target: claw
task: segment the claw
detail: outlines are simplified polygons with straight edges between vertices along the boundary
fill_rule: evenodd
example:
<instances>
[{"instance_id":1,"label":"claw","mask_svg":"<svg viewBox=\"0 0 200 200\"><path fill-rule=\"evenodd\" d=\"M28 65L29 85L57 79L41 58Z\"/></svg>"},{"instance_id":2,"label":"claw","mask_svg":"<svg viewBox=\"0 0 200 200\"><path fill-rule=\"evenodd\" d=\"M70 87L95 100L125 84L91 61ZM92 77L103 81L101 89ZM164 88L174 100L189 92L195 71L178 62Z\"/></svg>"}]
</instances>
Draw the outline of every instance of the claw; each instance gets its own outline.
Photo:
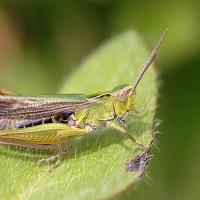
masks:
<instances>
[{"instance_id":1,"label":"claw","mask_svg":"<svg viewBox=\"0 0 200 200\"><path fill-rule=\"evenodd\" d=\"M62 160L63 159L59 158L54 165L50 166L48 170L48 173L52 173L56 168L60 166Z\"/></svg>"}]
</instances>

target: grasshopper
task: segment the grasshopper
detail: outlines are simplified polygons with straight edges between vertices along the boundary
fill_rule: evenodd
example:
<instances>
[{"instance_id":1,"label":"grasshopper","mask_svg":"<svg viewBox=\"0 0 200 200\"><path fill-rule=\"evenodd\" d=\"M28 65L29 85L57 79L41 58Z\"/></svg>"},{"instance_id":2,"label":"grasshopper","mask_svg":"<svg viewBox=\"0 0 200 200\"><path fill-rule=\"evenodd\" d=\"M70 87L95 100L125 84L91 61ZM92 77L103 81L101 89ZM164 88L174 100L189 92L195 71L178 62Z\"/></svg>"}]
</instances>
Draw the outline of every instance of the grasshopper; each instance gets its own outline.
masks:
<instances>
[{"instance_id":1,"label":"grasshopper","mask_svg":"<svg viewBox=\"0 0 200 200\"><path fill-rule=\"evenodd\" d=\"M142 144L132 135L128 133L125 127L125 123L129 113L135 110L135 101L136 89L145 72L154 60L157 54L157 51L167 33L167 29L162 35L144 64L133 86L129 85L121 85L108 92L97 95L93 95L87 96L79 94L72 94L49 96L17 96L5 90L0 90L0 144L14 146L45 150L52 150L57 151L57 154L48 158L42 159L37 162L39 165L43 163L54 162L54 164L50 167L49 172L53 171L68 152L69 148L64 147L65 142L73 138L83 136L89 133L91 133L102 127L109 127L117 130L121 133L130 138L135 144L144 149L148 148Z\"/></svg>"}]
</instances>

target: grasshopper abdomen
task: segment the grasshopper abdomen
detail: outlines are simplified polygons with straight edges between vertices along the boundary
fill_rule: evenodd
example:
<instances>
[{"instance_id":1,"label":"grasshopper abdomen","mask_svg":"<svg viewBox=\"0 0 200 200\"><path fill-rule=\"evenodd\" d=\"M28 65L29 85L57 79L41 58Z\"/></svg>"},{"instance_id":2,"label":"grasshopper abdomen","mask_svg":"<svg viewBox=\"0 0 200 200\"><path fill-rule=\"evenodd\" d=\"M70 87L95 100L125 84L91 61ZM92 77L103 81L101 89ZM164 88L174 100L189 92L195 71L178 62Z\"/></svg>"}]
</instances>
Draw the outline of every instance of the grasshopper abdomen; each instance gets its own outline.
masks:
<instances>
[{"instance_id":1,"label":"grasshopper abdomen","mask_svg":"<svg viewBox=\"0 0 200 200\"><path fill-rule=\"evenodd\" d=\"M0 119L0 130L13 130L17 129L26 128L32 127L44 124L56 123L60 123L67 124L71 115L75 113L73 112L64 113L66 112L61 112L47 117L39 118L27 119L16 119L11 117L7 118L7 117Z\"/></svg>"}]
</instances>

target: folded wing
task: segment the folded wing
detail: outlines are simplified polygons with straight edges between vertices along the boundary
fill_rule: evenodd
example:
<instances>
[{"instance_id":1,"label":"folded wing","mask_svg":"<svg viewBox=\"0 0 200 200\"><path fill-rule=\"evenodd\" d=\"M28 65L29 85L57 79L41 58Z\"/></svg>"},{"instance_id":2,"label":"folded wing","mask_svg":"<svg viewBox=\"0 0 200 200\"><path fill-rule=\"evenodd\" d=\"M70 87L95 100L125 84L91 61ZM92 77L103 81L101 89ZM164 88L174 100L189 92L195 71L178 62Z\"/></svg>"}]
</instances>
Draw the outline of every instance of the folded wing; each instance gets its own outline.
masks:
<instances>
[{"instance_id":1,"label":"folded wing","mask_svg":"<svg viewBox=\"0 0 200 200\"><path fill-rule=\"evenodd\" d=\"M42 123L40 122L47 120L52 121L53 117L64 117L62 116L68 117L77 110L81 109L85 109L89 108L91 104L85 96L77 94L69 95L45 96L34 97L28 96L24 97L20 96L0 96L0 130L10 129L17 128L21 126L30 126L35 124L37 125Z\"/></svg>"}]
</instances>

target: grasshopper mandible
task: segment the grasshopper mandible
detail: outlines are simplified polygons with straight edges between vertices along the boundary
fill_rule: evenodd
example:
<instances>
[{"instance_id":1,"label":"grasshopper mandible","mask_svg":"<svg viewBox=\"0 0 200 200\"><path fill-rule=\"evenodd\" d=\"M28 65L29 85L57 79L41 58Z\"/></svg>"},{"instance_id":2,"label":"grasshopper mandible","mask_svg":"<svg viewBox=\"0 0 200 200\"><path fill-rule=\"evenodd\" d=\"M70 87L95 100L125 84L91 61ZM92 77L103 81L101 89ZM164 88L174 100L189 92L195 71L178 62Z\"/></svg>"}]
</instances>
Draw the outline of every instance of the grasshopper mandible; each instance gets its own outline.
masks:
<instances>
[{"instance_id":1,"label":"grasshopper mandible","mask_svg":"<svg viewBox=\"0 0 200 200\"><path fill-rule=\"evenodd\" d=\"M16 96L5 90L0 92L0 144L45 150L54 150L58 152L58 154L49 158L39 160L38 164L50 162L54 162L54 165L48 170L52 171L57 167L64 156L68 151L63 144L72 138L83 136L89 133L94 132L101 127L110 127L129 137L132 141L140 147L146 149L133 135L129 134L125 128L125 122L130 112L135 110L135 92L138 85L144 74L156 57L158 49L167 33L167 29L158 41L142 68L133 86L129 85L121 85L109 92L98 95L93 95L87 96L76 94L49 96Z\"/></svg>"}]
</instances>

